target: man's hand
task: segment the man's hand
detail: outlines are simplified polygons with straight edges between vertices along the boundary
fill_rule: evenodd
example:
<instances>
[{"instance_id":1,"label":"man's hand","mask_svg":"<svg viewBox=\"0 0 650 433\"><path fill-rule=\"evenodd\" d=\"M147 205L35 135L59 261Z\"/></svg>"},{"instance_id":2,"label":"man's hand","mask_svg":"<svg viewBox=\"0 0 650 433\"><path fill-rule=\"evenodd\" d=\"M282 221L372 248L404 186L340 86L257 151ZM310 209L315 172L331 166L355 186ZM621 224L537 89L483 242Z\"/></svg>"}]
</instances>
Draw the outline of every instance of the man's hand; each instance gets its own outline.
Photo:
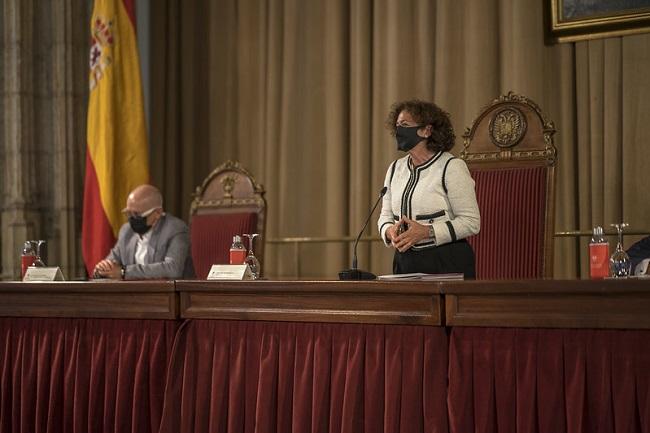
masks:
<instances>
[{"instance_id":1,"label":"man's hand","mask_svg":"<svg viewBox=\"0 0 650 433\"><path fill-rule=\"evenodd\" d=\"M93 276L96 277L100 277L114 279L121 279L121 267L118 263L111 260L103 260L95 265Z\"/></svg>"},{"instance_id":2,"label":"man's hand","mask_svg":"<svg viewBox=\"0 0 650 433\"><path fill-rule=\"evenodd\" d=\"M392 245L401 252L405 252L418 242L429 237L429 230L427 226L418 223L404 216L399 220L394 227L404 223L407 225L408 229L399 235L392 238Z\"/></svg>"}]
</instances>

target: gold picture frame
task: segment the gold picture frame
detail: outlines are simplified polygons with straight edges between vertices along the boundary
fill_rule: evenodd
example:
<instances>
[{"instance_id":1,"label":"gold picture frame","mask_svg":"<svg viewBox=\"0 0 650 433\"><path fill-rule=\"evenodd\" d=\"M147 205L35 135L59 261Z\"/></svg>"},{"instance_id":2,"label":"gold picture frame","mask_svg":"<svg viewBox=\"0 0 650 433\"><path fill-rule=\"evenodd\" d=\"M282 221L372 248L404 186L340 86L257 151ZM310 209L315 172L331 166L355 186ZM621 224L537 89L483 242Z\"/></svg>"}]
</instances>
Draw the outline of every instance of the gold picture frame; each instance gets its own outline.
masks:
<instances>
[{"instance_id":1,"label":"gold picture frame","mask_svg":"<svg viewBox=\"0 0 650 433\"><path fill-rule=\"evenodd\" d=\"M546 0L547 42L566 42L632 34L650 31L650 0Z\"/></svg>"}]
</instances>

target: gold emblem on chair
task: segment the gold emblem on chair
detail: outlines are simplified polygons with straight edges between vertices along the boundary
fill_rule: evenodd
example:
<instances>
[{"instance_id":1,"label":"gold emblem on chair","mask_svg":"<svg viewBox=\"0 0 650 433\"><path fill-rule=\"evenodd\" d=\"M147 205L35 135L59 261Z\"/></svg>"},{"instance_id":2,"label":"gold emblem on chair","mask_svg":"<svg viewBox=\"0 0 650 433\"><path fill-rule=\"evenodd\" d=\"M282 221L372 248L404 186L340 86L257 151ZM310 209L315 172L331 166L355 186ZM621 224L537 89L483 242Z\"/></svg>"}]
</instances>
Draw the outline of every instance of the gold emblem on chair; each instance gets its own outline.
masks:
<instances>
[{"instance_id":1,"label":"gold emblem on chair","mask_svg":"<svg viewBox=\"0 0 650 433\"><path fill-rule=\"evenodd\" d=\"M522 112L518 109L513 107L508 107L497 112L491 120L489 124L489 133L491 141L497 146L502 148L506 148L514 146L522 139L525 134L527 126L526 119Z\"/></svg>"},{"instance_id":2,"label":"gold emblem on chair","mask_svg":"<svg viewBox=\"0 0 650 433\"><path fill-rule=\"evenodd\" d=\"M223 187L224 194L224 198L227 198L232 199L233 197L232 192L234 188L234 186L237 180L237 176L235 175L228 175L230 176L225 176L222 180L221 178L221 183Z\"/></svg>"}]
</instances>

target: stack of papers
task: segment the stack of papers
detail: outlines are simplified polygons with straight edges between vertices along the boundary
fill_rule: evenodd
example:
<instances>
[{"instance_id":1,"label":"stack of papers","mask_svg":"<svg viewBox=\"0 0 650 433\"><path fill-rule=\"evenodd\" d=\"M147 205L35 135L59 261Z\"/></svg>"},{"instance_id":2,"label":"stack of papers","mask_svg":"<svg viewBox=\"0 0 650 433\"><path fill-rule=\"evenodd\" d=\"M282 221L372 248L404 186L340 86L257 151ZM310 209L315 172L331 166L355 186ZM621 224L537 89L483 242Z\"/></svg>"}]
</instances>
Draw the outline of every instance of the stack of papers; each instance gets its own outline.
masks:
<instances>
[{"instance_id":1,"label":"stack of papers","mask_svg":"<svg viewBox=\"0 0 650 433\"><path fill-rule=\"evenodd\" d=\"M461 273L432 274L422 273L407 273L405 274L396 274L382 275L378 276L378 280L434 280L438 281L442 280L446 281L451 280L464 280L464 275Z\"/></svg>"}]
</instances>

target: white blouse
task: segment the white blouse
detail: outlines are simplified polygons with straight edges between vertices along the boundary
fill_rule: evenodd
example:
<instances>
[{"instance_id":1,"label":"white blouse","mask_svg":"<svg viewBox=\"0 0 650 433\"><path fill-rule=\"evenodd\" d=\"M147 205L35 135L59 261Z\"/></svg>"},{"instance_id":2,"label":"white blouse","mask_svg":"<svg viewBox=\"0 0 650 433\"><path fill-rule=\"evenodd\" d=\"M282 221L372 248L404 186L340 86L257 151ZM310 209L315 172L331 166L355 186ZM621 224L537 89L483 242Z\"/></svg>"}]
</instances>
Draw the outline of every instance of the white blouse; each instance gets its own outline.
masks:
<instances>
[{"instance_id":1,"label":"white blouse","mask_svg":"<svg viewBox=\"0 0 650 433\"><path fill-rule=\"evenodd\" d=\"M413 250L420 250L456 241L478 233L480 229L480 215L476 198L474 182L464 161L447 152L438 152L426 162L415 168L409 154L395 161L389 166L384 183L388 190L383 198L382 209L378 222L379 232L386 245L391 246L386 237L386 230L404 215L421 224L434 226L435 239L424 239L413 246Z\"/></svg>"}]
</instances>

